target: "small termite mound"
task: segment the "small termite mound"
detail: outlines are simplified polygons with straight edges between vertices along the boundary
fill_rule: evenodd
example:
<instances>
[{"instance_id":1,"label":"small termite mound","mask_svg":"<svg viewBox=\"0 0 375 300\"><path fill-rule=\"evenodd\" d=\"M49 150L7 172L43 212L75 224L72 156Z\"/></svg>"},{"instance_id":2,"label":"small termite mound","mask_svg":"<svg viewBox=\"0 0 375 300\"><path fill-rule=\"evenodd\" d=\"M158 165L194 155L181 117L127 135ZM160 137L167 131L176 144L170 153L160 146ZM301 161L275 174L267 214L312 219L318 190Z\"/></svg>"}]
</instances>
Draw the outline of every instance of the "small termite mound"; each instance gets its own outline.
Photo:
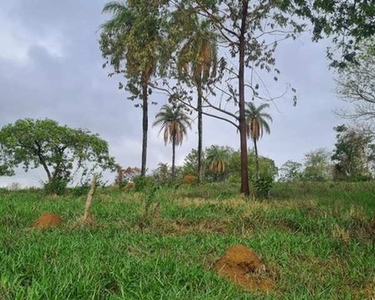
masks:
<instances>
[{"instance_id":1,"label":"small termite mound","mask_svg":"<svg viewBox=\"0 0 375 300\"><path fill-rule=\"evenodd\" d=\"M237 245L230 247L226 250L225 255L215 262L214 266L219 275L227 278L235 284L239 285L244 289L250 291L263 291L270 292L275 284L275 283L272 279L268 278L265 273L266 269L257 255L249 248L243 245Z\"/></svg>"},{"instance_id":2,"label":"small termite mound","mask_svg":"<svg viewBox=\"0 0 375 300\"><path fill-rule=\"evenodd\" d=\"M62 218L59 215L51 213L44 213L36 220L35 221L33 227L38 230L44 230L53 227L60 226L63 222Z\"/></svg>"}]
</instances>

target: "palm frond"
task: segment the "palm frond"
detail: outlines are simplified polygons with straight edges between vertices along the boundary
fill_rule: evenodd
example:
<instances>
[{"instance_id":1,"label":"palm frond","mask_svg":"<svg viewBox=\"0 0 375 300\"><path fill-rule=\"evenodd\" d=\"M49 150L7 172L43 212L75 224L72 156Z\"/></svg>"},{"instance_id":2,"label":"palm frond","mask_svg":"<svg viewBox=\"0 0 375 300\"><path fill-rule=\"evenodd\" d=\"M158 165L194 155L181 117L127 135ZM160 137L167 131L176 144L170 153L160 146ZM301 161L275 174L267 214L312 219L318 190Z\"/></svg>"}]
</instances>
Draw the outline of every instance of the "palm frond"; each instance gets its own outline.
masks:
<instances>
[{"instance_id":1,"label":"palm frond","mask_svg":"<svg viewBox=\"0 0 375 300\"><path fill-rule=\"evenodd\" d=\"M264 132L270 135L270 127L266 120L273 122L272 117L267 113L262 111L265 109L270 107L269 104L265 103L262 104L257 107L253 102L247 102L246 105L246 110L245 110L247 126L247 134L248 138L252 138L254 140L259 140L263 136Z\"/></svg>"},{"instance_id":2,"label":"palm frond","mask_svg":"<svg viewBox=\"0 0 375 300\"><path fill-rule=\"evenodd\" d=\"M165 129L164 134L164 139L165 145L168 141L171 143L176 143L177 145L181 145L185 136L187 135L187 129L191 127L191 123L190 119L183 110L183 106L180 105L176 106L166 105L163 105L156 117L155 121L153 122L153 126L157 126L161 125Z\"/></svg>"},{"instance_id":3,"label":"palm frond","mask_svg":"<svg viewBox=\"0 0 375 300\"><path fill-rule=\"evenodd\" d=\"M117 13L122 11L122 10L126 9L126 7L124 3L119 1L112 1L107 3L106 3L103 8L102 13L108 13L117 14Z\"/></svg>"}]
</instances>

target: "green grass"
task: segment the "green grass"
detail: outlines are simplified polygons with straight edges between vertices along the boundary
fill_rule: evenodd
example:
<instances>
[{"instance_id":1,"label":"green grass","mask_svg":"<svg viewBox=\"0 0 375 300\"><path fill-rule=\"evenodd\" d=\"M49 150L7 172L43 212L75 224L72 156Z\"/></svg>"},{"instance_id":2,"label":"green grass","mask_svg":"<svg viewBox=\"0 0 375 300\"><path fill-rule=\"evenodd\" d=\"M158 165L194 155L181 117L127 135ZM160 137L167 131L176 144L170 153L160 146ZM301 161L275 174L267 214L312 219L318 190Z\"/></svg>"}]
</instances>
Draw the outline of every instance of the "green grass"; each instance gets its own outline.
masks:
<instances>
[{"instance_id":1,"label":"green grass","mask_svg":"<svg viewBox=\"0 0 375 300\"><path fill-rule=\"evenodd\" d=\"M314 184L305 183L292 185L276 184L271 193L272 199L259 201L249 200L236 195L237 185L222 185L218 184L157 191L154 201L160 203L159 211L146 221L143 216L145 195L141 193L123 192L112 189L99 190L94 200L92 212L97 222L94 226L71 228L83 212L85 196L44 197L40 190L12 191L0 190L0 299L202 299L369 299L374 296L375 280L375 230L372 226L372 218L375 213L375 187L374 183ZM212 265L224 252L227 247L239 243L247 245L255 251L265 263L269 273L278 281L271 294L246 292L215 274ZM64 226L44 231L31 230L32 222L44 212L58 213L65 221Z\"/></svg>"}]
</instances>

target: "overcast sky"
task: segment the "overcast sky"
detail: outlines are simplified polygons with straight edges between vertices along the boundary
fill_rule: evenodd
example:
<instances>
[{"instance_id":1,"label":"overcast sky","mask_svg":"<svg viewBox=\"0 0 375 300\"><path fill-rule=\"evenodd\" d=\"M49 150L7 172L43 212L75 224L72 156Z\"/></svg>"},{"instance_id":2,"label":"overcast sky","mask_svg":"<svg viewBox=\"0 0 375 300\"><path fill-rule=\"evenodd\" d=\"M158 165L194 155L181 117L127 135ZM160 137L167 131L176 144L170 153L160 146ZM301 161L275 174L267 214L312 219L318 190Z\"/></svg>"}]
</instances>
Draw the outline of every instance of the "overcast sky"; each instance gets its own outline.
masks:
<instances>
[{"instance_id":1,"label":"overcast sky","mask_svg":"<svg viewBox=\"0 0 375 300\"><path fill-rule=\"evenodd\" d=\"M141 110L134 107L134 103L128 100L126 92L118 90L118 79L106 77L108 70L102 70L103 60L98 46L99 26L107 18L100 13L107 0L66 0L62 1L28 0L0 0L0 127L21 118L50 118L72 127L85 128L97 133L109 142L111 154L116 157L122 166L140 166L141 154ZM280 46L276 54L277 66L282 72L278 88L288 81L298 90L298 105L293 107L291 99L277 100L270 111L274 120L271 126L271 135L263 138L258 145L260 154L273 158L278 166L290 159L302 162L305 152L322 147L333 148L335 135L332 127L345 122L333 115L333 110L342 105L342 101L335 96L333 74L328 68L328 62L325 56L326 43L312 43L307 35L298 40L286 42ZM239 144L239 136L234 128L222 122L204 118L204 147L214 144L228 145L237 149ZM165 147L157 129L149 128L148 167L151 171L160 162L170 163L171 159L171 147ZM46 178L42 171L36 171L26 174L21 171L12 177L0 177L0 186L5 186L12 182L18 182L24 185L37 185ZM184 158L197 144L196 123L187 140L177 151L177 161L180 165ZM160 104L151 108L149 121L153 121L155 114L166 99L165 95L157 94L152 98ZM271 85L270 90L277 89Z\"/></svg>"}]
</instances>

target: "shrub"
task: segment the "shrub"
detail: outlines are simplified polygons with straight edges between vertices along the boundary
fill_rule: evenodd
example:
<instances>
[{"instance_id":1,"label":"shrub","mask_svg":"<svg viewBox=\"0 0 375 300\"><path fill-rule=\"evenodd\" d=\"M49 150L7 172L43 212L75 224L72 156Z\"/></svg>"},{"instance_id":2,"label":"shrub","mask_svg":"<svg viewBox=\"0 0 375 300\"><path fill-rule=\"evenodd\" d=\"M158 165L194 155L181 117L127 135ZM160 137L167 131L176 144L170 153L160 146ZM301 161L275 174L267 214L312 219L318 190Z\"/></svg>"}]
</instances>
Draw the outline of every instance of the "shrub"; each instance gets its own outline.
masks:
<instances>
[{"instance_id":1,"label":"shrub","mask_svg":"<svg viewBox=\"0 0 375 300\"><path fill-rule=\"evenodd\" d=\"M44 184L44 190L45 194L49 195L53 194L60 195L66 194L65 193L67 189L68 181L64 179L57 178L51 180L47 183Z\"/></svg>"},{"instance_id":2,"label":"shrub","mask_svg":"<svg viewBox=\"0 0 375 300\"><path fill-rule=\"evenodd\" d=\"M273 185L273 179L271 176L265 175L260 175L260 177L256 179L254 179L253 183L256 190L256 195L259 197L264 198L268 198L270 191Z\"/></svg>"},{"instance_id":3,"label":"shrub","mask_svg":"<svg viewBox=\"0 0 375 300\"><path fill-rule=\"evenodd\" d=\"M147 176L139 176L134 179L135 188L134 188L136 192L140 192L146 190L144 189L148 188L152 187L154 183L152 178Z\"/></svg>"}]
</instances>

